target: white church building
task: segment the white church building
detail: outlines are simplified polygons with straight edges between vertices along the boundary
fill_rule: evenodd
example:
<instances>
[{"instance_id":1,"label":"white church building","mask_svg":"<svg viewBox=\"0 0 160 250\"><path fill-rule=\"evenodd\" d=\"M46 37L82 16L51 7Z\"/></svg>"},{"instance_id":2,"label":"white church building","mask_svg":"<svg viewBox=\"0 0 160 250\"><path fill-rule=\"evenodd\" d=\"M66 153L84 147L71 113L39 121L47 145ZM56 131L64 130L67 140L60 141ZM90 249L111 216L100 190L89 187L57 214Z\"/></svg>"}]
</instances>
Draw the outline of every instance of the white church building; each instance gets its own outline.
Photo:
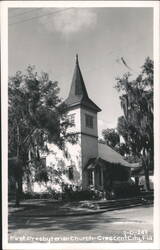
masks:
<instances>
[{"instance_id":1,"label":"white church building","mask_svg":"<svg viewBox=\"0 0 160 250\"><path fill-rule=\"evenodd\" d=\"M74 124L68 128L68 133L76 135L77 139L76 143L66 142L65 145L65 150L60 150L55 144L48 144L49 153L43 155L43 159L46 166L53 170L53 175L49 175L49 181L45 185L35 182L33 183L32 190L37 192L44 191L49 187L61 192L63 184L71 185L73 188L86 190L91 186L98 190L105 191L112 185L116 183L126 182L130 181L131 168L139 167L137 164L131 164L124 160L122 156L107 145L98 142L98 136L97 119L98 113L102 110L90 99L85 85L79 65L78 56L76 56L76 62L71 85L68 97L65 101L67 108L67 118ZM56 172L61 171L60 181L55 181L56 177Z\"/></svg>"}]
</instances>

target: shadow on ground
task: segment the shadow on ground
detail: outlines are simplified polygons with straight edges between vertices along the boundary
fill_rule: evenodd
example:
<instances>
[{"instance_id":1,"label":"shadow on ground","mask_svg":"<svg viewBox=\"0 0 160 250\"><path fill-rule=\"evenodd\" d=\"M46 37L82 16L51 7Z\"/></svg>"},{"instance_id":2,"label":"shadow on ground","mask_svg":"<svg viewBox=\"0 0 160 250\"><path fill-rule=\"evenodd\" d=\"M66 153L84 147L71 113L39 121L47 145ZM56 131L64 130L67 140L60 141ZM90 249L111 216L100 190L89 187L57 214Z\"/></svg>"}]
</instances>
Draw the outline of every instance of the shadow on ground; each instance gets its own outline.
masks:
<instances>
[{"instance_id":1,"label":"shadow on ground","mask_svg":"<svg viewBox=\"0 0 160 250\"><path fill-rule=\"evenodd\" d=\"M40 218L34 217L29 218L15 217L10 217L9 220L9 231L23 229L33 229L37 230L39 229L45 231L49 231L53 230L55 231L68 230L72 231L76 230L88 230L97 229L99 228L99 224L102 223L107 225L107 223L117 222L121 222L125 223L125 221L124 217L122 218L112 218L108 216L104 217L102 214L100 214L96 216L92 215L93 216L74 217L68 217L64 218L64 217L59 218L43 217L45 218L39 217ZM142 223L142 221L138 220L132 220L133 223Z\"/></svg>"}]
</instances>

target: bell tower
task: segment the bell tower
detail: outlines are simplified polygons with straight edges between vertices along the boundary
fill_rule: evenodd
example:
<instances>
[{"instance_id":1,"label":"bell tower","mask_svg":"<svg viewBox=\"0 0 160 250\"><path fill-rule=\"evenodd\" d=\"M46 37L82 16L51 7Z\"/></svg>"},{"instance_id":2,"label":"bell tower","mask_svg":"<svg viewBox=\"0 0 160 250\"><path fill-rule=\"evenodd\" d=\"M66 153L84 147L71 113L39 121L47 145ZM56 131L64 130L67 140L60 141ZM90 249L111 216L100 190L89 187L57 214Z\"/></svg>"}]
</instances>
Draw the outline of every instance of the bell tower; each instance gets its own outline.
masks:
<instances>
[{"instance_id":1,"label":"bell tower","mask_svg":"<svg viewBox=\"0 0 160 250\"><path fill-rule=\"evenodd\" d=\"M76 55L76 62L73 76L70 91L68 97L65 101L65 103L67 106L67 115L69 120L74 125L68 128L68 132L72 134L76 134L78 138L76 144L66 143L66 146L70 160L71 165L73 168L73 183L78 186L80 186L84 189L88 186L87 178L87 174L85 171L85 167L89 159L98 157L98 142L97 119L97 113L102 110L89 98L83 78L81 72L78 59L78 55Z\"/></svg>"}]
</instances>

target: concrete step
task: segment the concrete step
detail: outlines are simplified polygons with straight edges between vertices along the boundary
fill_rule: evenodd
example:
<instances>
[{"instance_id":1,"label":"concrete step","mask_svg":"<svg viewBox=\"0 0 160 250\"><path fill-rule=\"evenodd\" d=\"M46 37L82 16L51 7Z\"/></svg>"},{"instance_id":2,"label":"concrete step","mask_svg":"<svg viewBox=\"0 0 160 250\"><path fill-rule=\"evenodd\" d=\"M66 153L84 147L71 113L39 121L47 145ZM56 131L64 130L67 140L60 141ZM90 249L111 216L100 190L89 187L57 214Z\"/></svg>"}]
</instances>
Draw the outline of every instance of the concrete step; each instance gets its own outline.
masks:
<instances>
[{"instance_id":1,"label":"concrete step","mask_svg":"<svg viewBox=\"0 0 160 250\"><path fill-rule=\"evenodd\" d=\"M95 204L99 206L109 206L116 205L129 204L133 203L142 202L142 200L138 199L137 200L133 200L121 201L114 201L112 202L108 201L108 202L94 203Z\"/></svg>"},{"instance_id":2,"label":"concrete step","mask_svg":"<svg viewBox=\"0 0 160 250\"><path fill-rule=\"evenodd\" d=\"M150 196L144 195L146 196L140 196L131 198L123 199L110 200L104 201L94 201L94 203L99 204L106 204L104 203L109 204L109 203L111 204L115 203L119 204L117 203L128 202L133 202L145 200L152 200L154 199L153 195L148 195Z\"/></svg>"},{"instance_id":3,"label":"concrete step","mask_svg":"<svg viewBox=\"0 0 160 250\"><path fill-rule=\"evenodd\" d=\"M103 208L102 210L104 211L104 209L107 213L107 211L111 211L123 209L134 208L132 207L142 206L142 204L137 204L139 203L135 204L128 205L116 207ZM101 211L101 208L100 209Z\"/></svg>"},{"instance_id":4,"label":"concrete step","mask_svg":"<svg viewBox=\"0 0 160 250\"><path fill-rule=\"evenodd\" d=\"M137 197L125 199L114 200L110 201L94 201L92 202L94 206L97 206L98 208L103 210L106 209L107 211L112 210L126 208L143 205L148 205L153 204L153 195L149 195L151 196L139 197Z\"/></svg>"},{"instance_id":5,"label":"concrete step","mask_svg":"<svg viewBox=\"0 0 160 250\"><path fill-rule=\"evenodd\" d=\"M100 206L99 209L110 209L111 208L118 209L126 207L136 206L139 205L144 205L140 202L138 202L134 203L122 204L117 205L107 206Z\"/></svg>"},{"instance_id":6,"label":"concrete step","mask_svg":"<svg viewBox=\"0 0 160 250\"><path fill-rule=\"evenodd\" d=\"M132 202L128 203L116 204L114 204L111 205L111 204L106 205L108 204L104 205L100 205L99 207L100 209L112 207L120 207L124 206L122 207L127 206L139 204L143 205L141 204L143 203L139 202L130 203Z\"/></svg>"}]
</instances>

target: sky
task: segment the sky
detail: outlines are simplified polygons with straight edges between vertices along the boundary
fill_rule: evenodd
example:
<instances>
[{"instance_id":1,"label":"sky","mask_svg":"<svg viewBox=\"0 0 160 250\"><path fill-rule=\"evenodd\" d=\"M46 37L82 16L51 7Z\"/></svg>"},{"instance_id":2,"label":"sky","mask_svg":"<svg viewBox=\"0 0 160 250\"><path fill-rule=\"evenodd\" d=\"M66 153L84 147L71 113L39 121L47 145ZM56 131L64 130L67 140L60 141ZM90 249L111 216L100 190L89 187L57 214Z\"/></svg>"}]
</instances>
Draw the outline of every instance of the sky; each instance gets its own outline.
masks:
<instances>
[{"instance_id":1,"label":"sky","mask_svg":"<svg viewBox=\"0 0 160 250\"><path fill-rule=\"evenodd\" d=\"M77 52L79 56L79 62L81 70L89 96L102 110L98 115L98 129L99 137L101 137L101 130L108 128L116 128L117 124L117 118L123 114L120 105L119 94L115 88L117 77L122 77L124 73L130 71L134 78L140 71L147 55L153 60L153 12L152 8L110 8L104 7L102 8L9 8L8 17L8 52L9 76L14 75L16 71L20 70L24 72L28 65L35 65L37 72L46 71L49 75L51 80L58 81L60 89L60 97L64 100L68 95L75 65L75 57ZM120 59L122 57L130 68L130 70L124 65Z\"/></svg>"}]
</instances>

